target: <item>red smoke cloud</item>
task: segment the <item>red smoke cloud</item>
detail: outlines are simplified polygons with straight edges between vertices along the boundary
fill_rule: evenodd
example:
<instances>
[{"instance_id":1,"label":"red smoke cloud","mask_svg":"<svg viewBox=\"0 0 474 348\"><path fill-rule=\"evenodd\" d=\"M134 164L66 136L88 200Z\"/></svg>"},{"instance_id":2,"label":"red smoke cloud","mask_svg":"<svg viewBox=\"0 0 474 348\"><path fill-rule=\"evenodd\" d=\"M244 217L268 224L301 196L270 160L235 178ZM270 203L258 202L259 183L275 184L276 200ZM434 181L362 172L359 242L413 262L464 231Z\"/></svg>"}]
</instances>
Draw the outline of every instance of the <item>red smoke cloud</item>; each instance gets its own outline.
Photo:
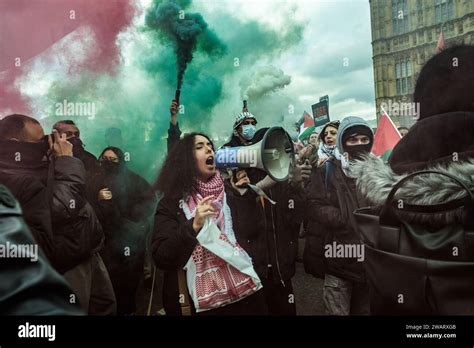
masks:
<instances>
[{"instance_id":1,"label":"red smoke cloud","mask_svg":"<svg viewBox=\"0 0 474 348\"><path fill-rule=\"evenodd\" d=\"M120 59L119 50L116 41L117 35L130 24L136 12L131 0L1 0L0 5L0 107L18 112L29 113L28 102L14 86L15 79L23 73L25 63L46 50L56 42L79 27L86 25L90 27L95 35L95 46L91 54L80 67L76 67L75 71L85 69L106 71L114 68ZM21 61L21 66L17 66L18 57Z\"/></svg>"}]
</instances>

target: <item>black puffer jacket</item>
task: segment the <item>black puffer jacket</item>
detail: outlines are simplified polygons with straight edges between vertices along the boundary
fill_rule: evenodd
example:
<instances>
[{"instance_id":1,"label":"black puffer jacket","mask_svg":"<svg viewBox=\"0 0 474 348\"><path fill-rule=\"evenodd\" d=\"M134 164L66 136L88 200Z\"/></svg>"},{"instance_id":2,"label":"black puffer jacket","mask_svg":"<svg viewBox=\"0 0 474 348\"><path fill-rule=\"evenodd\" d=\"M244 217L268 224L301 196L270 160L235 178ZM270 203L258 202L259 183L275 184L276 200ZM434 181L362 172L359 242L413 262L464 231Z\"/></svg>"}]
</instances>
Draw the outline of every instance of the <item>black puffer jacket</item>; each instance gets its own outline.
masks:
<instances>
[{"instance_id":1,"label":"black puffer jacket","mask_svg":"<svg viewBox=\"0 0 474 348\"><path fill-rule=\"evenodd\" d=\"M92 208L85 198L85 172L83 163L79 159L68 156L62 156L55 159L54 164L50 164L32 151L22 151L22 161L15 161L18 143L7 141L0 144L0 182L8 187L20 204L24 212L25 220L32 231L34 237L53 266L58 272L63 273L81 263L99 250L103 241L103 234L102 229Z\"/></svg>"},{"instance_id":2,"label":"black puffer jacket","mask_svg":"<svg viewBox=\"0 0 474 348\"><path fill-rule=\"evenodd\" d=\"M355 228L352 212L359 207L365 206L364 202L357 194L354 180L345 175L338 160L331 158L326 165L313 169L309 191L307 213L309 219L306 238L306 243L304 259L306 271L318 277L324 277L325 272L341 278L359 282L365 282L365 274L362 262L358 262L356 258L347 258L325 257L325 245L331 245L357 245L361 243Z\"/></svg>"},{"instance_id":3,"label":"black puffer jacket","mask_svg":"<svg viewBox=\"0 0 474 348\"><path fill-rule=\"evenodd\" d=\"M62 156L55 159L52 207L52 225L55 245L54 262L57 266L58 272L63 273L88 259L88 258L101 249L104 239L104 233L94 210L87 200L85 193L85 170L82 162L77 158L66 156Z\"/></svg>"}]
</instances>

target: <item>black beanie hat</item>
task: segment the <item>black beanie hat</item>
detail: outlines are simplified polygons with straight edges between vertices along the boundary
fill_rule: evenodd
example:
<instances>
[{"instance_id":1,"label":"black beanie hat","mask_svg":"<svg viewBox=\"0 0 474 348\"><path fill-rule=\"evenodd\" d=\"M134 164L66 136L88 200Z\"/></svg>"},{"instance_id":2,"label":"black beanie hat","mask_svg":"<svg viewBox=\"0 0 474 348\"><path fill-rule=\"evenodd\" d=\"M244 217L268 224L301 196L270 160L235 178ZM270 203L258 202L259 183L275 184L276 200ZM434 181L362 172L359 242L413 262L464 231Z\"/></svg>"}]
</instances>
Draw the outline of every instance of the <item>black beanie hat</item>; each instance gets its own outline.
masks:
<instances>
[{"instance_id":1,"label":"black beanie hat","mask_svg":"<svg viewBox=\"0 0 474 348\"><path fill-rule=\"evenodd\" d=\"M373 133L369 127L362 125L356 125L352 127L351 127L344 131L344 134L342 134L342 146L345 147L345 144L348 138L358 135L365 135L369 138L371 146L373 143Z\"/></svg>"}]
</instances>

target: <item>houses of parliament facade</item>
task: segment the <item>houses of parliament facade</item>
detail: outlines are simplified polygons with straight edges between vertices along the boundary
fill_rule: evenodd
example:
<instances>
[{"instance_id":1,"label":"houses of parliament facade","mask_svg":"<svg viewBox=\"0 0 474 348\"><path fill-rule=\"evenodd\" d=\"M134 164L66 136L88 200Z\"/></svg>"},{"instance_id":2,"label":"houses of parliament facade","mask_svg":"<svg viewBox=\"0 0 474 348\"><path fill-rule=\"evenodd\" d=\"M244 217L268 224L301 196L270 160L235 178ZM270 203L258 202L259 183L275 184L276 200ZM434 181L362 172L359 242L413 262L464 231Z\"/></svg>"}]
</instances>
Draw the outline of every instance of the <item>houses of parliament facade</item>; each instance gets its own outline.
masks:
<instances>
[{"instance_id":1,"label":"houses of parliament facade","mask_svg":"<svg viewBox=\"0 0 474 348\"><path fill-rule=\"evenodd\" d=\"M446 47L458 44L469 44L474 45L474 0L369 0L370 6L376 109L380 111L380 106L392 105L401 106L398 113L396 108L391 108L387 111L397 126L411 126L416 120L414 112L415 108L408 108L412 103L413 92L418 75L425 62L435 54L440 34L442 30Z\"/></svg>"}]
</instances>

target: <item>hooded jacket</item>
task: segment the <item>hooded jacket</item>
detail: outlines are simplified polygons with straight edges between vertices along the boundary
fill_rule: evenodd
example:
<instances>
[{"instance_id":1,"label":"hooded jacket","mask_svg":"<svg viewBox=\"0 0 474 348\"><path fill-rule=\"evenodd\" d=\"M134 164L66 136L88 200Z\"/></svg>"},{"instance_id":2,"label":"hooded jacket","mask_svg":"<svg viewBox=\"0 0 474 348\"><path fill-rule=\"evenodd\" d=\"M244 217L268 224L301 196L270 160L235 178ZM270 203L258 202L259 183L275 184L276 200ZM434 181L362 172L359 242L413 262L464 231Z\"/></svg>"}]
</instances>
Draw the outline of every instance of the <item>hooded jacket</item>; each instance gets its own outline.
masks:
<instances>
[{"instance_id":1,"label":"hooded jacket","mask_svg":"<svg viewBox=\"0 0 474 348\"><path fill-rule=\"evenodd\" d=\"M370 128L365 120L359 117L353 116L348 116L342 120L338 129L338 134L336 140L336 144L337 148L342 155L345 151L342 141L345 134L349 129L358 126L367 127L371 134L372 132Z\"/></svg>"},{"instance_id":2,"label":"hooded jacket","mask_svg":"<svg viewBox=\"0 0 474 348\"><path fill-rule=\"evenodd\" d=\"M356 209L366 205L365 201L357 192L355 179L346 175L341 165L341 161L333 157L328 160L324 166L312 169L311 182L309 187L307 215L309 219L306 238L306 245L304 255L304 263L306 272L322 278L327 273L345 279L358 282L365 282L365 274L361 257L335 257L334 246L340 246L346 250L360 248L361 243L352 213ZM342 139L345 133L355 126L363 126L370 129L365 121L358 117L346 117L340 124L336 141L339 152L344 154L344 149L342 145ZM332 255L328 253L332 249Z\"/></svg>"},{"instance_id":3,"label":"hooded jacket","mask_svg":"<svg viewBox=\"0 0 474 348\"><path fill-rule=\"evenodd\" d=\"M396 183L410 173L421 170L433 170L448 173L458 178L474 192L474 142L470 130L474 129L474 113L466 112L453 112L433 116L419 121L412 127L409 132L394 148L387 164L375 156L368 156L364 160L356 162L352 169L357 178L357 186L361 193L367 200L369 205L379 207L384 204L389 192ZM444 176L433 174L427 174L405 183L396 193L395 199L404 199L408 204L431 205L450 201L466 196L465 190L456 183ZM423 224L432 227L441 227L465 220L462 209L435 214L406 213L402 216L407 222Z\"/></svg>"}]
</instances>

